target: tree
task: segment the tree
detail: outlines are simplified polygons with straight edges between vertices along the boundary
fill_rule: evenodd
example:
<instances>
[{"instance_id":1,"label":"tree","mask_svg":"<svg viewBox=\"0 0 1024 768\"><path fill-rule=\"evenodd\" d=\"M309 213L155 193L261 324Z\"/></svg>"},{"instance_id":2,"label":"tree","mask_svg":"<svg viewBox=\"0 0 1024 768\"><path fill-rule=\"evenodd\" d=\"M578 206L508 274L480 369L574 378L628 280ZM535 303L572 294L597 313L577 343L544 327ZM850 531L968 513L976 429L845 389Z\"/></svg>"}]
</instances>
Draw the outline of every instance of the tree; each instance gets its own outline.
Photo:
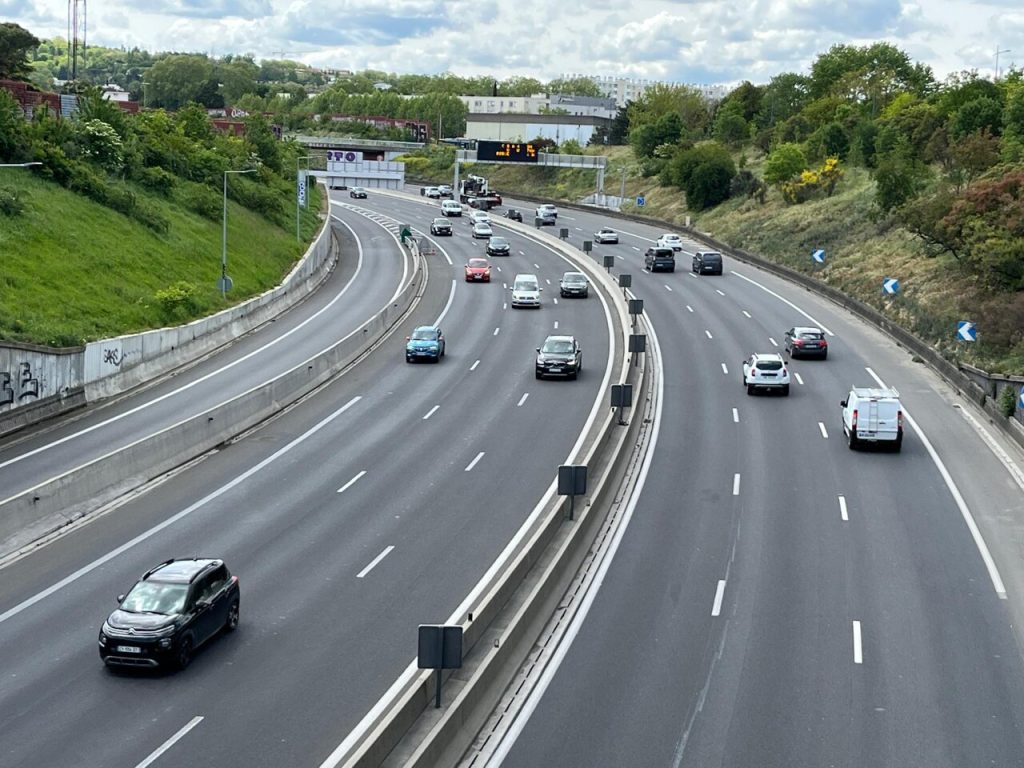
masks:
<instances>
[{"instance_id":1,"label":"tree","mask_svg":"<svg viewBox=\"0 0 1024 768\"><path fill-rule=\"evenodd\" d=\"M26 125L20 106L6 89L0 88L0 162L23 162L29 160L29 143Z\"/></svg>"},{"instance_id":2,"label":"tree","mask_svg":"<svg viewBox=\"0 0 1024 768\"><path fill-rule=\"evenodd\" d=\"M764 169L764 179L767 184L777 186L796 177L807 167L808 163L803 151L797 144L789 143L781 145L771 152L765 162Z\"/></svg>"},{"instance_id":3,"label":"tree","mask_svg":"<svg viewBox=\"0 0 1024 768\"><path fill-rule=\"evenodd\" d=\"M766 90L766 86L755 86L748 81L744 81L725 97L719 106L719 111L729 108L735 108L746 122L752 122L762 109L764 95Z\"/></svg>"},{"instance_id":4,"label":"tree","mask_svg":"<svg viewBox=\"0 0 1024 768\"><path fill-rule=\"evenodd\" d=\"M656 148L664 144L676 144L680 140L682 129L682 120L676 112L667 112L652 124L645 124L630 133L630 142L639 158L654 156Z\"/></svg>"},{"instance_id":5,"label":"tree","mask_svg":"<svg viewBox=\"0 0 1024 768\"><path fill-rule=\"evenodd\" d=\"M147 73L146 99L148 106L175 110L190 102L200 102L200 93L212 81L213 71L213 64L209 58L204 55L191 55L171 54L157 61Z\"/></svg>"},{"instance_id":6,"label":"tree","mask_svg":"<svg viewBox=\"0 0 1024 768\"><path fill-rule=\"evenodd\" d=\"M898 135L895 145L885 151L878 150L874 175L876 183L875 202L881 211L888 212L903 205L919 195L927 180L929 173L927 166L914 154L906 137Z\"/></svg>"},{"instance_id":7,"label":"tree","mask_svg":"<svg viewBox=\"0 0 1024 768\"><path fill-rule=\"evenodd\" d=\"M954 137L959 138L985 130L997 135L1001 132L1002 106L1000 102L990 97L980 97L962 105L952 117L951 133Z\"/></svg>"},{"instance_id":8,"label":"tree","mask_svg":"<svg viewBox=\"0 0 1024 768\"><path fill-rule=\"evenodd\" d=\"M983 130L963 137L949 148L952 160L951 178L958 192L962 187L969 187L972 181L1000 161L1000 146L999 139L993 136L986 130Z\"/></svg>"},{"instance_id":9,"label":"tree","mask_svg":"<svg viewBox=\"0 0 1024 768\"><path fill-rule=\"evenodd\" d=\"M756 119L757 124L763 127L771 127L799 113L810 100L810 80L805 76L792 73L785 73L773 77L765 87L761 102L761 108Z\"/></svg>"},{"instance_id":10,"label":"tree","mask_svg":"<svg viewBox=\"0 0 1024 768\"><path fill-rule=\"evenodd\" d=\"M720 108L715 118L712 130L712 135L717 141L730 146L739 146L750 138L750 127L742 112L742 106L736 102L732 102Z\"/></svg>"},{"instance_id":11,"label":"tree","mask_svg":"<svg viewBox=\"0 0 1024 768\"><path fill-rule=\"evenodd\" d=\"M553 80L547 85L547 93L557 93L600 98L603 94L598 84L591 79L586 77L578 77L574 78L560 78Z\"/></svg>"},{"instance_id":12,"label":"tree","mask_svg":"<svg viewBox=\"0 0 1024 768\"><path fill-rule=\"evenodd\" d=\"M0 23L0 79L25 80L32 71L29 61L30 54L40 45L40 40L18 24L10 22Z\"/></svg>"},{"instance_id":13,"label":"tree","mask_svg":"<svg viewBox=\"0 0 1024 768\"><path fill-rule=\"evenodd\" d=\"M710 121L710 113L707 101L699 90L689 86L669 85L659 83L647 89L636 101L632 102L629 110L630 120L630 132L641 126L656 123L668 114L674 114L681 120L681 138L694 142L705 137Z\"/></svg>"},{"instance_id":14,"label":"tree","mask_svg":"<svg viewBox=\"0 0 1024 768\"><path fill-rule=\"evenodd\" d=\"M873 115L877 114L897 93L906 92L924 96L935 83L930 67L912 63L908 55L890 43L881 42L861 47L844 44L833 45L826 53L820 54L811 67L810 84L811 95L816 98L832 95L871 105Z\"/></svg>"},{"instance_id":15,"label":"tree","mask_svg":"<svg viewBox=\"0 0 1024 768\"><path fill-rule=\"evenodd\" d=\"M735 165L728 150L723 146L715 142L708 142L678 152L669 163L666 172L672 183L681 188L685 192L687 204L691 209L697 211L714 206L728 199L732 180L736 173Z\"/></svg>"}]
</instances>

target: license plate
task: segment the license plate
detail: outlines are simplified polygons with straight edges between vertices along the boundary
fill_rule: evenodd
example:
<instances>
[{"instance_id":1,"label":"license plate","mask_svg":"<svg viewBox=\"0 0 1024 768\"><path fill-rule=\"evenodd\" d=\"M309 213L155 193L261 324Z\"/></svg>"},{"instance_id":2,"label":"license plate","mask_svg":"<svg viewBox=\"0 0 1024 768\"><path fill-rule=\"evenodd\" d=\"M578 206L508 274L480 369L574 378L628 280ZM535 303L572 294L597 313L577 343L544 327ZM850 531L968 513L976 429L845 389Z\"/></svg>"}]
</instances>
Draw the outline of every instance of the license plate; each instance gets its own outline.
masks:
<instances>
[{"instance_id":1,"label":"license plate","mask_svg":"<svg viewBox=\"0 0 1024 768\"><path fill-rule=\"evenodd\" d=\"M563 369L560 367L551 367L550 366L549 371L553 373L558 373L562 372Z\"/></svg>"},{"instance_id":2,"label":"license plate","mask_svg":"<svg viewBox=\"0 0 1024 768\"><path fill-rule=\"evenodd\" d=\"M120 645L116 647L116 651L120 653L126 653L137 654L141 653L141 648L134 646L122 646Z\"/></svg>"}]
</instances>

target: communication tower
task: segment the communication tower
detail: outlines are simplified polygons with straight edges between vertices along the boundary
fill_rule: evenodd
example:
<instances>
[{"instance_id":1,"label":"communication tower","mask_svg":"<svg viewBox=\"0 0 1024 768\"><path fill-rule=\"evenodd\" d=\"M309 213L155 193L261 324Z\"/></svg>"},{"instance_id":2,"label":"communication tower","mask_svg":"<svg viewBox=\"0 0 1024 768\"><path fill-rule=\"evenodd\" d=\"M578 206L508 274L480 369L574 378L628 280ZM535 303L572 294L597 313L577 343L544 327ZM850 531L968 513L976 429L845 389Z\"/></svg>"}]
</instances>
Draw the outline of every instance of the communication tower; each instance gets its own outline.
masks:
<instances>
[{"instance_id":1,"label":"communication tower","mask_svg":"<svg viewBox=\"0 0 1024 768\"><path fill-rule=\"evenodd\" d=\"M69 79L73 81L78 78L79 62L80 58L83 70L85 64L87 17L86 0L68 0L68 33Z\"/></svg>"}]
</instances>

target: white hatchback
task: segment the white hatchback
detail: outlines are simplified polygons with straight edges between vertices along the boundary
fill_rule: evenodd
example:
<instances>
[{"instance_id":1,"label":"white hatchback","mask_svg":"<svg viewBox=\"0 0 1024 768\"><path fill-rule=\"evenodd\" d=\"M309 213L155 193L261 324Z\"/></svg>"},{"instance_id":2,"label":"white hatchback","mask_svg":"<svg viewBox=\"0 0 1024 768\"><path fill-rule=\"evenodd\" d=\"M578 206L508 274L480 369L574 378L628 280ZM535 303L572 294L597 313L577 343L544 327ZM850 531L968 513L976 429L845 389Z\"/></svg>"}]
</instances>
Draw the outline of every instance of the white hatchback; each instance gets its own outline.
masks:
<instances>
[{"instance_id":1,"label":"white hatchback","mask_svg":"<svg viewBox=\"0 0 1024 768\"><path fill-rule=\"evenodd\" d=\"M757 389L778 390L783 395L789 395L790 376L784 360L780 354L774 353L755 353L743 361L743 382L748 394L754 394Z\"/></svg>"},{"instance_id":2,"label":"white hatchback","mask_svg":"<svg viewBox=\"0 0 1024 768\"><path fill-rule=\"evenodd\" d=\"M662 247L672 248L673 251L681 251L683 248L683 241L679 235L670 233L667 233L660 236L657 242L657 246Z\"/></svg>"},{"instance_id":3,"label":"white hatchback","mask_svg":"<svg viewBox=\"0 0 1024 768\"><path fill-rule=\"evenodd\" d=\"M485 211L479 210L472 210L469 214L469 219L471 224L482 223L490 224L490 217Z\"/></svg>"}]
</instances>

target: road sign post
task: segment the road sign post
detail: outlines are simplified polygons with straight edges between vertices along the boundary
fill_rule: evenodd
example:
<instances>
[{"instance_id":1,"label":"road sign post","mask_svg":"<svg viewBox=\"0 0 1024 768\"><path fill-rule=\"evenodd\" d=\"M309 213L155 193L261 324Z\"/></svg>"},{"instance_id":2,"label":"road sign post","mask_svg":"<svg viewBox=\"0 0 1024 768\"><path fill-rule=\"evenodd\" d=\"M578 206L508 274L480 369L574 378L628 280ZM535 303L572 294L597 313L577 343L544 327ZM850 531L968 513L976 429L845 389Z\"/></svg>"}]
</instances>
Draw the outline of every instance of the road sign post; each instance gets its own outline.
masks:
<instances>
[{"instance_id":1,"label":"road sign post","mask_svg":"<svg viewBox=\"0 0 1024 768\"><path fill-rule=\"evenodd\" d=\"M962 320L963 321L958 321L957 332L957 340L965 342L977 342L977 331L975 322Z\"/></svg>"},{"instance_id":2,"label":"road sign post","mask_svg":"<svg viewBox=\"0 0 1024 768\"><path fill-rule=\"evenodd\" d=\"M617 424L624 427L628 423L622 417L622 409L632 407L632 402L633 384L619 384L611 386L611 406L618 409Z\"/></svg>"},{"instance_id":3,"label":"road sign post","mask_svg":"<svg viewBox=\"0 0 1024 768\"><path fill-rule=\"evenodd\" d=\"M899 281L895 278L886 277L883 280L882 288L884 293L889 296L894 296L899 292L900 288Z\"/></svg>"},{"instance_id":4,"label":"road sign post","mask_svg":"<svg viewBox=\"0 0 1024 768\"><path fill-rule=\"evenodd\" d=\"M634 354L634 365L637 366L639 359L639 353L644 353L646 350L646 334L631 334L629 337L629 352Z\"/></svg>"},{"instance_id":5,"label":"road sign post","mask_svg":"<svg viewBox=\"0 0 1024 768\"><path fill-rule=\"evenodd\" d=\"M636 206L641 208L645 206L645 197L643 196L637 196L636 199Z\"/></svg>"},{"instance_id":6,"label":"road sign post","mask_svg":"<svg viewBox=\"0 0 1024 768\"><path fill-rule=\"evenodd\" d=\"M825 264L826 253L824 249L817 249L811 252L811 256L815 264Z\"/></svg>"},{"instance_id":7,"label":"road sign post","mask_svg":"<svg viewBox=\"0 0 1024 768\"><path fill-rule=\"evenodd\" d=\"M587 465L560 465L558 473L558 495L570 496L569 521L574 520L574 499L576 495L585 495L587 491Z\"/></svg>"},{"instance_id":8,"label":"road sign post","mask_svg":"<svg viewBox=\"0 0 1024 768\"><path fill-rule=\"evenodd\" d=\"M612 255L603 255L603 265L606 269L606 271L610 273L610 269L614 266L615 261L615 257Z\"/></svg>"},{"instance_id":9,"label":"road sign post","mask_svg":"<svg viewBox=\"0 0 1024 768\"><path fill-rule=\"evenodd\" d=\"M456 669L462 667L463 628L459 625L418 625L418 669L436 669L436 691L435 708L441 708L442 670L447 669Z\"/></svg>"}]
</instances>

